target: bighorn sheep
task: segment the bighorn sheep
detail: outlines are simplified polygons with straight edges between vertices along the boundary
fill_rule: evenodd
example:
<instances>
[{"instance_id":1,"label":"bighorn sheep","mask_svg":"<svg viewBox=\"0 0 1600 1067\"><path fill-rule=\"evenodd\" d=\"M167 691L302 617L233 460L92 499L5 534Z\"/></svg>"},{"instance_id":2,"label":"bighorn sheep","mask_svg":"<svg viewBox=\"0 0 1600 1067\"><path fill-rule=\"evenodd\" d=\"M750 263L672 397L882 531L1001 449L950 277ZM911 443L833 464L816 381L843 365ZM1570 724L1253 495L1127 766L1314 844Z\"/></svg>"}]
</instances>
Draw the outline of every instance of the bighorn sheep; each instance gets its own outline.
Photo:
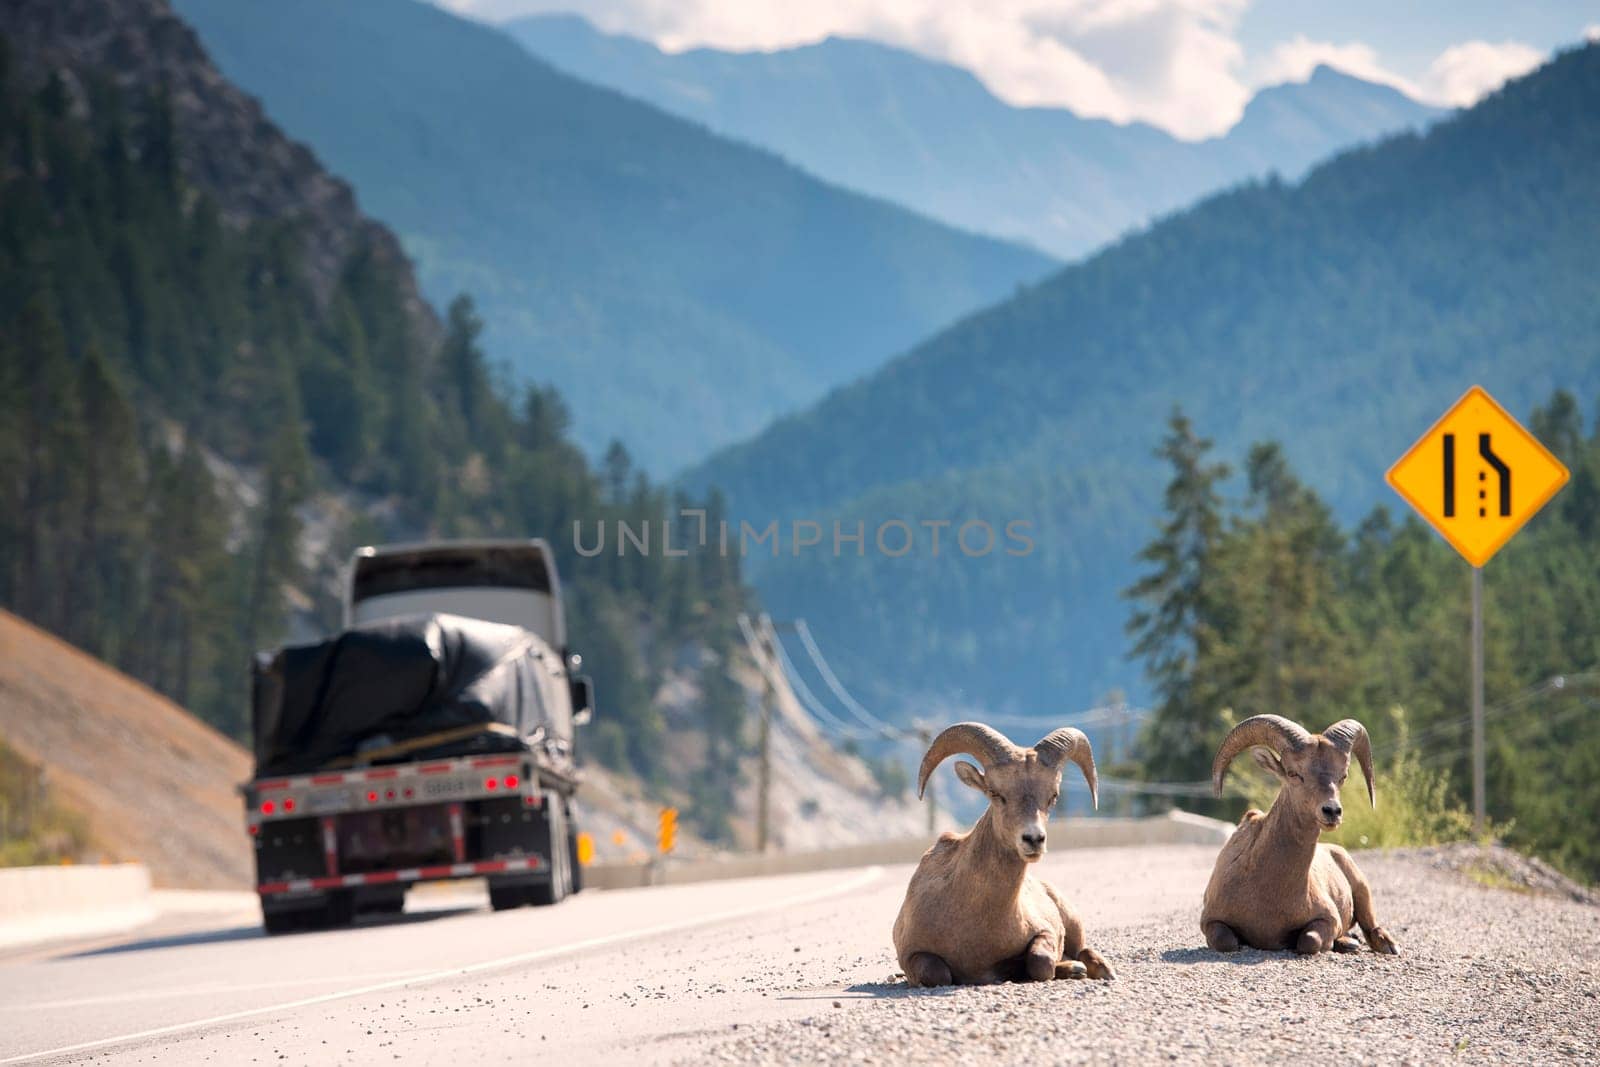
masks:
<instances>
[{"instance_id":1,"label":"bighorn sheep","mask_svg":"<svg viewBox=\"0 0 1600 1067\"><path fill-rule=\"evenodd\" d=\"M921 762L918 785L920 798L934 769L951 754L975 756L983 769L958 761L955 772L963 783L989 796L988 808L967 834L947 832L922 856L892 930L899 961L910 986L931 986L1078 977L1113 978L1112 970L1095 950L1085 947L1082 925L1055 887L1028 874L1027 867L1045 855L1047 814L1058 798L1064 762L1071 760L1082 770L1097 807L1097 778L1090 742L1079 729L1058 728L1029 749L1021 749L988 725L968 721L949 727L936 738Z\"/></svg>"},{"instance_id":2,"label":"bighorn sheep","mask_svg":"<svg viewBox=\"0 0 1600 1067\"><path fill-rule=\"evenodd\" d=\"M1376 922L1370 886L1344 847L1319 843L1320 833L1337 828L1342 818L1340 793L1353 753L1365 777L1370 803L1376 805L1370 741L1363 725L1354 719L1341 720L1315 736L1296 723L1276 715L1256 715L1238 724L1225 738L1213 762L1213 790L1220 798L1224 776L1233 758L1250 748L1257 763L1280 780L1282 786L1269 811L1249 810L1220 852L1204 897L1201 928L1211 949L1228 953L1244 945L1267 950L1291 948L1303 954L1359 951L1359 944L1351 933L1353 919L1375 953L1398 954L1396 943Z\"/></svg>"}]
</instances>

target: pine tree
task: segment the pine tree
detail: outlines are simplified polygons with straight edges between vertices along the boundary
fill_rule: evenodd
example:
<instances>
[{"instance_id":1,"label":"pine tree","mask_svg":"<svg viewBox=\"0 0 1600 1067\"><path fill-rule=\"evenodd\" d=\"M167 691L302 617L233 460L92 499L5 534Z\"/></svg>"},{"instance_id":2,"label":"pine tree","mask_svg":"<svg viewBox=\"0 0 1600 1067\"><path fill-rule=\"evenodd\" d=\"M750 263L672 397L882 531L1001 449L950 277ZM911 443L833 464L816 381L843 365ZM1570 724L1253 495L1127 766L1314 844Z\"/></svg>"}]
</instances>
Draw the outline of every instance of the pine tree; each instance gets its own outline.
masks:
<instances>
[{"instance_id":1,"label":"pine tree","mask_svg":"<svg viewBox=\"0 0 1600 1067\"><path fill-rule=\"evenodd\" d=\"M120 658L120 640L136 622L135 560L138 544L145 535L139 515L143 486L140 442L135 414L122 386L100 347L91 343L83 359L78 382L79 405L86 426L80 514L75 524L78 549L72 572L76 579L67 586L74 595L67 633L77 644L113 662Z\"/></svg>"},{"instance_id":2,"label":"pine tree","mask_svg":"<svg viewBox=\"0 0 1600 1067\"><path fill-rule=\"evenodd\" d=\"M309 492L311 471L303 437L296 426L285 424L275 438L265 467L262 500L255 517L256 526L250 584L243 630L251 647L262 648L276 640L283 630L285 615L285 590L301 576L298 549L300 523L296 511Z\"/></svg>"},{"instance_id":3,"label":"pine tree","mask_svg":"<svg viewBox=\"0 0 1600 1067\"><path fill-rule=\"evenodd\" d=\"M1221 724L1220 707L1211 704L1195 676L1195 667L1206 658L1215 630L1219 606L1213 591L1215 554L1222 534L1221 502L1218 485L1229 474L1226 465L1207 461L1213 442L1197 435L1182 411L1175 409L1168 422L1168 433L1157 453L1174 472L1164 494L1166 518L1157 537L1140 551L1137 559L1153 568L1123 594L1137 604L1127 628L1135 640L1133 651L1143 662L1161 700L1142 740L1148 770L1155 776L1172 780L1204 775Z\"/></svg>"}]
</instances>

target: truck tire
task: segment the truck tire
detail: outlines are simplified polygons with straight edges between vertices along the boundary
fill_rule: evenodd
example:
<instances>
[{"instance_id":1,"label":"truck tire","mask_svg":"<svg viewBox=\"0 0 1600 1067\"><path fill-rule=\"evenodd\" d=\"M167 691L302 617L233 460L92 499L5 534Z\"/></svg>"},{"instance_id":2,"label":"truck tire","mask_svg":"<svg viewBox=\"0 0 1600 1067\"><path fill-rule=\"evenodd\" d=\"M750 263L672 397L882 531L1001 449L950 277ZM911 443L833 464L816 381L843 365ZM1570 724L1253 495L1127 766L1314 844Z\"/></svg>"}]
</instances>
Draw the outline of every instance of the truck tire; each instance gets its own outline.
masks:
<instances>
[{"instance_id":1,"label":"truck tire","mask_svg":"<svg viewBox=\"0 0 1600 1067\"><path fill-rule=\"evenodd\" d=\"M568 839L569 849L568 847L570 877L569 881L570 893L576 894L582 891L583 885L583 871L578 855L578 833L575 827L569 830Z\"/></svg>"},{"instance_id":2,"label":"truck tire","mask_svg":"<svg viewBox=\"0 0 1600 1067\"><path fill-rule=\"evenodd\" d=\"M262 917L262 923L264 931L267 936L279 936L297 931L302 928L303 913L294 911L264 911Z\"/></svg>"},{"instance_id":3,"label":"truck tire","mask_svg":"<svg viewBox=\"0 0 1600 1067\"><path fill-rule=\"evenodd\" d=\"M335 890L329 892L326 904L320 911L311 913L315 916L313 928L330 929L351 926L355 917L355 901L353 893L348 890Z\"/></svg>"},{"instance_id":4,"label":"truck tire","mask_svg":"<svg viewBox=\"0 0 1600 1067\"><path fill-rule=\"evenodd\" d=\"M567 828L564 805L557 802L552 794L547 804L552 823L549 834L551 867L550 877L548 881L532 885L528 891L529 901L536 906L551 906L563 900L570 890L571 880L571 869L569 858L572 854L572 844ZM566 847L556 844L567 841Z\"/></svg>"},{"instance_id":5,"label":"truck tire","mask_svg":"<svg viewBox=\"0 0 1600 1067\"><path fill-rule=\"evenodd\" d=\"M502 911L520 907L529 902L528 893L528 887L521 885L512 885L498 886L491 883L489 887L489 895L491 906L494 911Z\"/></svg>"},{"instance_id":6,"label":"truck tire","mask_svg":"<svg viewBox=\"0 0 1600 1067\"><path fill-rule=\"evenodd\" d=\"M529 901L536 906L549 906L559 903L566 895L565 878L558 872L553 872L550 881L533 885L528 890Z\"/></svg>"},{"instance_id":7,"label":"truck tire","mask_svg":"<svg viewBox=\"0 0 1600 1067\"><path fill-rule=\"evenodd\" d=\"M403 913L407 891L403 885L369 889L357 895L355 899L355 910L357 914L394 915Z\"/></svg>"}]
</instances>

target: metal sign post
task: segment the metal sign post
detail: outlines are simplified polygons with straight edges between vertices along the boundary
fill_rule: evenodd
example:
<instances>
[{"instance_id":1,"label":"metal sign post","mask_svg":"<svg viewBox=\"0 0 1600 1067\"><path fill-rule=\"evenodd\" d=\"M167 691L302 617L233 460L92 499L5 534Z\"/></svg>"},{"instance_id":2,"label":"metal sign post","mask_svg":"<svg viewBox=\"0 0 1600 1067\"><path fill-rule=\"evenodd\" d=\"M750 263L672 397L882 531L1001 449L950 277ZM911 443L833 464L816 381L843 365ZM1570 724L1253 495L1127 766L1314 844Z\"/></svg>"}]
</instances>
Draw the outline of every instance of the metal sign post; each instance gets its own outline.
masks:
<instances>
[{"instance_id":1,"label":"metal sign post","mask_svg":"<svg viewBox=\"0 0 1600 1067\"><path fill-rule=\"evenodd\" d=\"M1475 565L1472 569L1471 598L1471 690L1474 834L1481 837L1485 829L1486 758L1485 752L1483 656L1482 578L1482 568Z\"/></svg>"}]
</instances>

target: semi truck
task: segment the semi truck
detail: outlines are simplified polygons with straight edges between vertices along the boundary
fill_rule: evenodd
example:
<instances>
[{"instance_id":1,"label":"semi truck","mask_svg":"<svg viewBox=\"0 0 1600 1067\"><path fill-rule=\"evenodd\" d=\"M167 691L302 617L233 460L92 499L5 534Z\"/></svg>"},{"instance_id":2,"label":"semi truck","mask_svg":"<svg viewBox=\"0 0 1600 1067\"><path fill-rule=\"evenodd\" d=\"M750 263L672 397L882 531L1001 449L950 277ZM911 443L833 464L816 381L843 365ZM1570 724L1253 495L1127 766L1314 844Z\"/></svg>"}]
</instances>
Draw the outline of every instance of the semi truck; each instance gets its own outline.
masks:
<instances>
[{"instance_id":1,"label":"semi truck","mask_svg":"<svg viewBox=\"0 0 1600 1067\"><path fill-rule=\"evenodd\" d=\"M349 924L358 912L399 912L409 887L429 881L485 877L493 909L554 904L582 888L573 800L581 779L574 758L575 730L593 715L593 687L568 644L560 582L549 545L539 539L403 544L358 549L349 566L342 631L328 640L258 653L254 660L252 705L255 775L242 787L264 927L269 934Z\"/></svg>"}]
</instances>

